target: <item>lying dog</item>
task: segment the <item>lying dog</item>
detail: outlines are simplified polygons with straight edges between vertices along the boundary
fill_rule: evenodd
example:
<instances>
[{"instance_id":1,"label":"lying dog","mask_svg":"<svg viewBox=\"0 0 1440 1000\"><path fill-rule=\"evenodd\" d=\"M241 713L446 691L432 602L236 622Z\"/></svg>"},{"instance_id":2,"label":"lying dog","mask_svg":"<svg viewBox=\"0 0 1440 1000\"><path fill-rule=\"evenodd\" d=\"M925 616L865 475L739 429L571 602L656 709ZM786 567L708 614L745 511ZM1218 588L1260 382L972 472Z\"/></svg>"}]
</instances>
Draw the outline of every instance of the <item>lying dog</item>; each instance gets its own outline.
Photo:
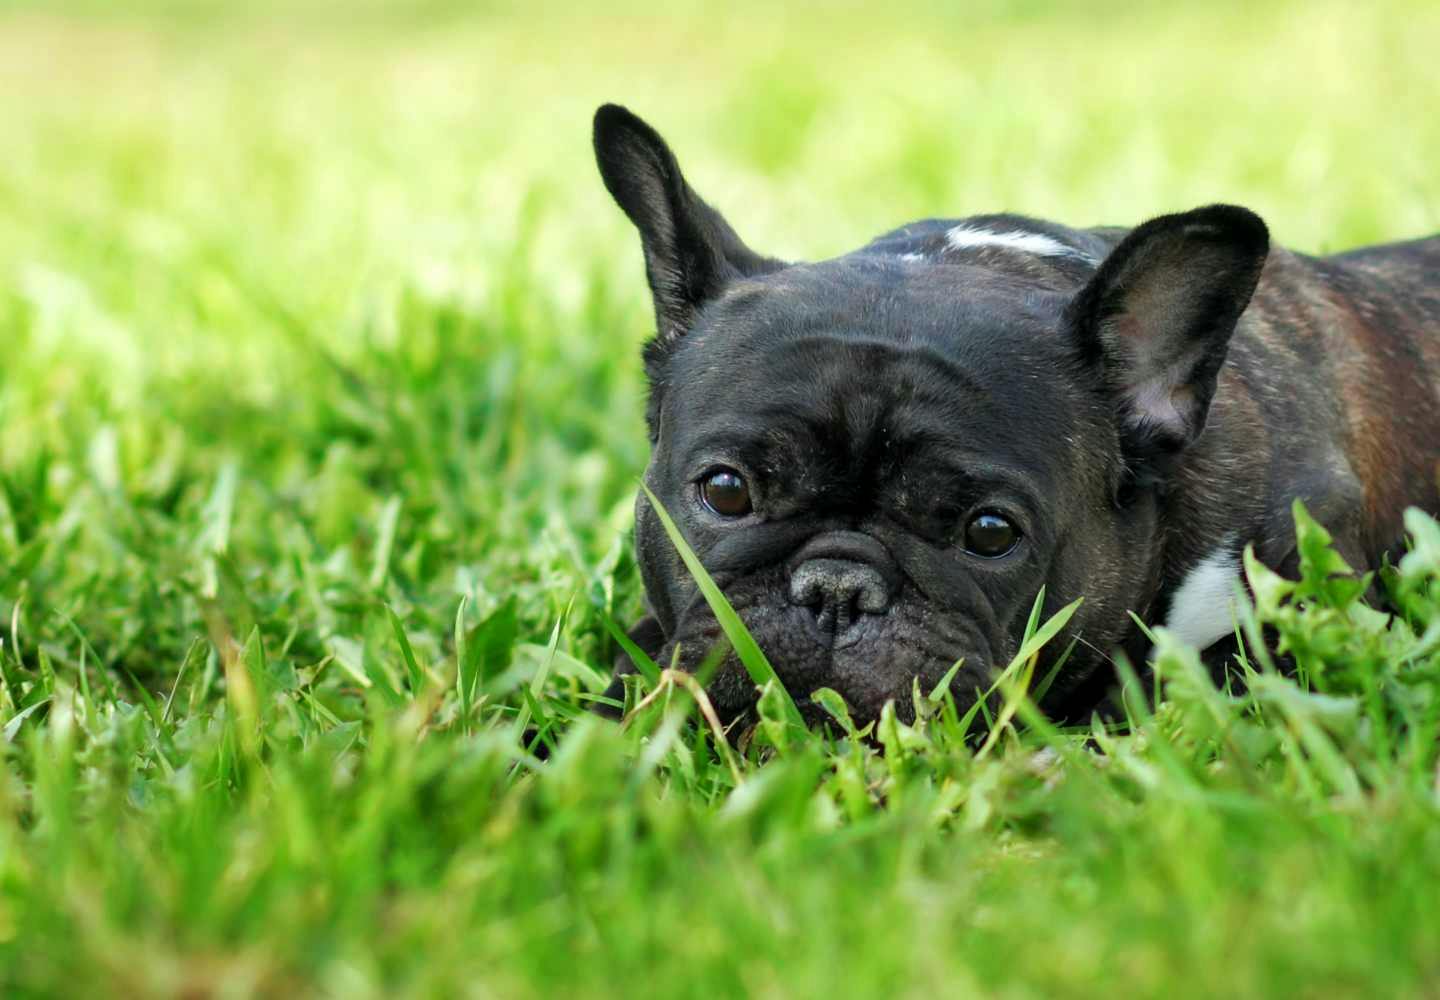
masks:
<instances>
[{"instance_id":1,"label":"lying dog","mask_svg":"<svg viewBox=\"0 0 1440 1000\"><path fill-rule=\"evenodd\" d=\"M605 185L639 231L659 331L645 349L652 458L645 477L803 708L820 685L839 690L858 719L873 719L890 699L905 714L915 677L927 692L960 659L952 689L963 708L1014 653L1038 591L1045 587L1047 613L1084 596L1066 631L1079 640L1044 703L1054 715L1085 718L1113 685L1112 653L1143 663L1148 643L1128 611L1204 649L1233 633L1231 602L1245 545L1282 574L1297 568L1291 504L1300 497L1355 568L1373 568L1400 539L1407 504L1440 512L1440 237L1314 258L1271 247L1264 222L1246 209L1221 204L1154 219L1134 229L1075 229L1009 214L911 223L835 260L792 264L753 253L687 183L658 133L625 109L608 104L595 114L594 148ZM651 613L631 634L659 662L695 666L722 638L716 621L643 494L637 499L636 548ZM709 686L717 710L732 719L752 704L756 690L732 654Z\"/></svg>"}]
</instances>

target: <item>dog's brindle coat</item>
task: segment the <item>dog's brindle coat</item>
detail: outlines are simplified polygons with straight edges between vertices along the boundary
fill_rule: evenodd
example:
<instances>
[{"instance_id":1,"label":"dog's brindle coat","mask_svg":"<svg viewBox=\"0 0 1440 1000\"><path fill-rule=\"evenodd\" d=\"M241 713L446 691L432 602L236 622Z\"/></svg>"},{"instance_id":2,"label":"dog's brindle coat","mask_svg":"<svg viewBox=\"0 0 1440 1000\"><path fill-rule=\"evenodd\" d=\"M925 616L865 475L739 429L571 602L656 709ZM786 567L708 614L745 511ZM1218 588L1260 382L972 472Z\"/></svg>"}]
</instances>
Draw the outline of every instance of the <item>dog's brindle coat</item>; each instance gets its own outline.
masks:
<instances>
[{"instance_id":1,"label":"dog's brindle coat","mask_svg":"<svg viewBox=\"0 0 1440 1000\"><path fill-rule=\"evenodd\" d=\"M1284 574L1297 568L1291 504L1297 496L1332 533L1350 565L1369 570L1400 541L1405 506L1440 512L1440 236L1316 259L1270 246L1265 225L1248 210L1220 205L1152 220L1135 229L1077 230L1009 214L916 222L834 260L792 265L754 254L688 186L666 144L641 120L613 104L596 113L594 143L604 183L640 231L659 330L645 351L653 458L645 476L803 706L815 686L837 687L860 718L874 718L888 699L907 712L913 679L932 685L958 658L966 661L952 688L965 704L1012 655L1036 592L1044 585L1048 611L1085 596L1067 631L1080 640L1045 702L1052 714L1084 718L1113 681L1108 658L1118 648L1140 663L1148 646L1127 611L1206 648L1231 632L1230 600L1244 546ZM651 613L632 634L657 660L694 666L720 639L720 630L642 495L637 502L637 552ZM995 559L968 550L977 511L998 515L1020 532L1015 549ZM724 517L702 502L700 485L718 469L744 483L753 510ZM732 655L709 689L721 712L734 718L753 701L754 689Z\"/></svg>"}]
</instances>

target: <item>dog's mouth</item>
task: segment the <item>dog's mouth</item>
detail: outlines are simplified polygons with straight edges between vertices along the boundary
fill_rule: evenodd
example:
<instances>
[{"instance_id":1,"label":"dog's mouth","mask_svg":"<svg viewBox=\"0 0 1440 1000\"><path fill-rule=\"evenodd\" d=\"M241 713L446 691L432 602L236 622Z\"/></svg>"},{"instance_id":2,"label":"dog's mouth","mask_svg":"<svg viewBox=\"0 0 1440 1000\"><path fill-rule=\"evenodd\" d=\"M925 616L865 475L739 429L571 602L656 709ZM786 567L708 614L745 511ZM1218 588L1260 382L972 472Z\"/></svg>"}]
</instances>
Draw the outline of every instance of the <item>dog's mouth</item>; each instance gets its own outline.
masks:
<instances>
[{"instance_id":1,"label":"dog's mouth","mask_svg":"<svg viewBox=\"0 0 1440 1000\"><path fill-rule=\"evenodd\" d=\"M831 718L811 697L816 691L829 687L843 698L857 726L878 719L886 703L894 701L897 714L904 720L914 719L914 690L929 696L959 660L963 662L950 685L957 702L966 708L986 681L989 649L980 636L952 624L952 616L940 614L902 590L883 610L873 610L879 601L861 591L848 600L817 600L806 585L793 586L793 575L781 588L773 584L759 590L740 588L729 599L809 725ZM676 662L684 669L699 670L725 640L717 622L703 602L695 606L660 652L660 663ZM733 649L725 653L706 690L720 718L728 723L747 713L756 703L758 687Z\"/></svg>"}]
</instances>

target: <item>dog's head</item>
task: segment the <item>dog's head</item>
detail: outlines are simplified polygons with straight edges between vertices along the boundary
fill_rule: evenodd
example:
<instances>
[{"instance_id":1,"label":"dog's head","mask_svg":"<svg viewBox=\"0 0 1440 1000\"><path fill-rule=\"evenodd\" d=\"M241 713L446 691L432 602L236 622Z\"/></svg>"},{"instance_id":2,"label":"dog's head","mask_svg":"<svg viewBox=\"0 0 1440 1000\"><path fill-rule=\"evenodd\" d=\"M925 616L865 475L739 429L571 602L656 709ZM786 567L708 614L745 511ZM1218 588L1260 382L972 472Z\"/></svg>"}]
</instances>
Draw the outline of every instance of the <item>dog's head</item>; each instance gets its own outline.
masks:
<instances>
[{"instance_id":1,"label":"dog's head","mask_svg":"<svg viewBox=\"0 0 1440 1000\"><path fill-rule=\"evenodd\" d=\"M838 689L859 718L874 718L888 699L905 712L915 678L927 692L960 659L953 691L966 704L1012 656L1042 586L1049 612L1081 595L1087 599L1068 629L1085 643L1053 688L1072 691L1128 631L1128 609L1141 609L1153 595L1159 539L1157 490L1177 456L1201 433L1232 331L1255 286L1268 247L1264 224L1244 209L1217 206L1148 222L1117 243L1085 234L1010 233L987 242L962 225L936 228L937 253L923 252L928 223L902 229L850 255L816 263L785 263L756 253L687 185L669 148L651 128L621 107L605 106L596 114L594 142L603 182L640 232L658 332L645 351L653 455L645 478L798 700L821 685ZM663 637L662 662L698 663L722 638L718 625L643 494L637 502L636 548L651 608ZM731 655L709 689L720 711L733 717L752 701L755 689Z\"/></svg>"}]
</instances>

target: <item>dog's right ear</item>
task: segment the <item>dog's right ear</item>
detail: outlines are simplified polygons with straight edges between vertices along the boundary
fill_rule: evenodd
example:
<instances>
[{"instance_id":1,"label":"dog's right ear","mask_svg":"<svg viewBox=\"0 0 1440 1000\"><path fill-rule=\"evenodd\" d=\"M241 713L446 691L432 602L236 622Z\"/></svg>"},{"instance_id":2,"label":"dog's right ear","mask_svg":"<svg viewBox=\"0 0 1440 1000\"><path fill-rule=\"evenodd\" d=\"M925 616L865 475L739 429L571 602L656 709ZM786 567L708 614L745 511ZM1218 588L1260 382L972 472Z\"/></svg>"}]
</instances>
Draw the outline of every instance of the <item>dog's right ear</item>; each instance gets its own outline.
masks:
<instances>
[{"instance_id":1,"label":"dog's right ear","mask_svg":"<svg viewBox=\"0 0 1440 1000\"><path fill-rule=\"evenodd\" d=\"M598 108L594 119L593 140L599 171L608 190L641 234L648 280L654 299L657 327L657 345L661 352L674 344L689 328L699 307L719 294L729 281L778 269L782 264L754 253L746 247L718 212L705 203L687 184L670 149L654 129L623 107L609 103Z\"/></svg>"}]
</instances>

